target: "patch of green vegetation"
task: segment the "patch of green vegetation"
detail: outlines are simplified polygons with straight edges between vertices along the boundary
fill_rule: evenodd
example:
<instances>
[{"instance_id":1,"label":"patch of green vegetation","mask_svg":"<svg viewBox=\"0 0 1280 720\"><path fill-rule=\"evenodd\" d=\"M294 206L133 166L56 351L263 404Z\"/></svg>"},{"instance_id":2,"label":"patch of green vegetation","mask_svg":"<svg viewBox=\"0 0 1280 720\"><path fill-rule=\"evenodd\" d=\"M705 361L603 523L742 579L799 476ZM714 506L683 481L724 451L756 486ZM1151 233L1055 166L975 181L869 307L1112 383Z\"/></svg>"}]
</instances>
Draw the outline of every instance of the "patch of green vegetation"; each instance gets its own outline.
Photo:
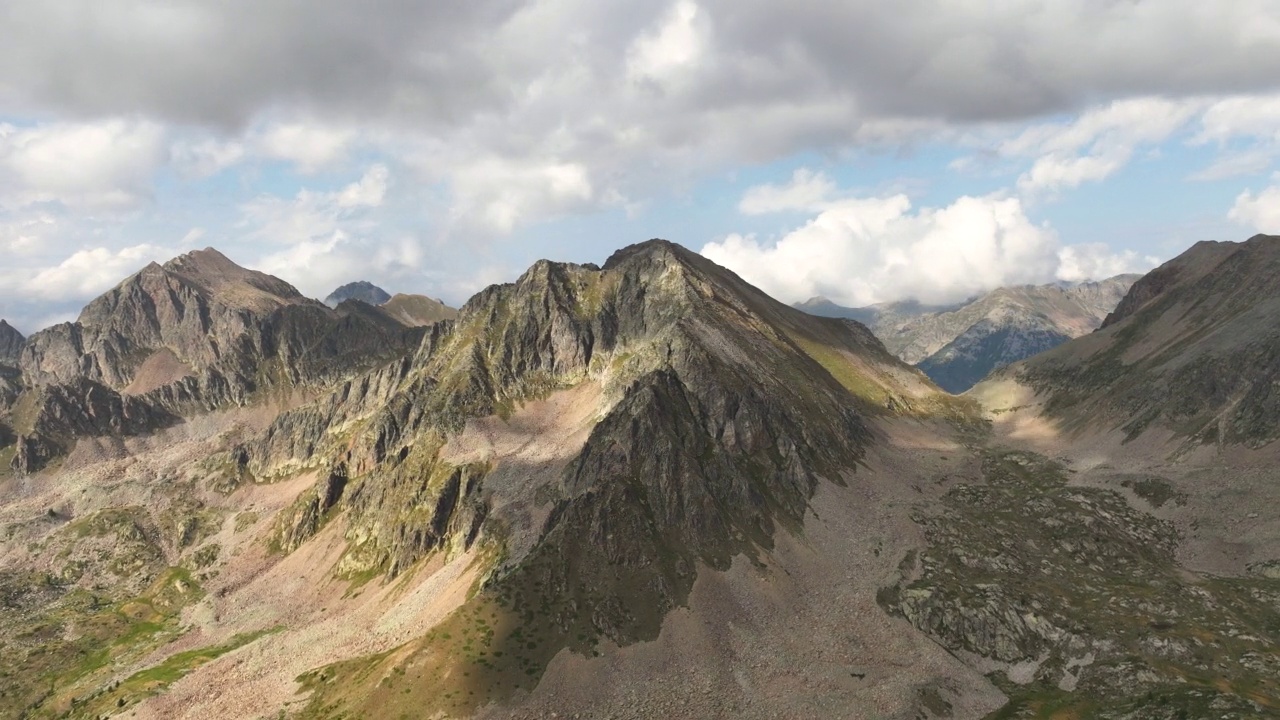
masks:
<instances>
[{"instance_id":1,"label":"patch of green vegetation","mask_svg":"<svg viewBox=\"0 0 1280 720\"><path fill-rule=\"evenodd\" d=\"M34 391L25 392L20 395L14 405L10 408L9 415L10 424L17 435L29 435L34 431L34 427L39 410L40 392Z\"/></svg>"},{"instance_id":2,"label":"patch of green vegetation","mask_svg":"<svg viewBox=\"0 0 1280 720\"><path fill-rule=\"evenodd\" d=\"M258 513L251 511L242 511L236 515L235 522L234 531L237 535L255 524L259 517Z\"/></svg>"},{"instance_id":3,"label":"patch of green vegetation","mask_svg":"<svg viewBox=\"0 0 1280 720\"><path fill-rule=\"evenodd\" d=\"M204 593L186 570L170 567L140 596L114 600L102 594L61 586L47 580L32 584L32 578L11 575L0 577L0 597L6 609L0 616L6 641L0 644L0 716L33 718L88 717L81 707L84 699L106 688L115 669L136 661L179 635L177 618L183 607L201 598Z\"/></svg>"},{"instance_id":4,"label":"patch of green vegetation","mask_svg":"<svg viewBox=\"0 0 1280 720\"><path fill-rule=\"evenodd\" d=\"M8 445L0 449L0 479L13 474L12 467L12 462L16 455L16 445Z\"/></svg>"},{"instance_id":5,"label":"patch of green vegetation","mask_svg":"<svg viewBox=\"0 0 1280 720\"><path fill-rule=\"evenodd\" d=\"M237 634L225 643L176 653L157 665L137 672L122 681L118 681L87 696L73 701L74 715L95 718L101 714L107 716L137 704L147 698L161 693L170 685L197 668L224 655L247 645L267 635L284 630L281 626L249 633Z\"/></svg>"},{"instance_id":6,"label":"patch of green vegetation","mask_svg":"<svg viewBox=\"0 0 1280 720\"><path fill-rule=\"evenodd\" d=\"M817 362L835 379L852 394L876 407L891 408L892 396L883 385L867 377L864 373L857 370L849 359L836 349L798 335L792 338L806 354Z\"/></svg>"}]
</instances>

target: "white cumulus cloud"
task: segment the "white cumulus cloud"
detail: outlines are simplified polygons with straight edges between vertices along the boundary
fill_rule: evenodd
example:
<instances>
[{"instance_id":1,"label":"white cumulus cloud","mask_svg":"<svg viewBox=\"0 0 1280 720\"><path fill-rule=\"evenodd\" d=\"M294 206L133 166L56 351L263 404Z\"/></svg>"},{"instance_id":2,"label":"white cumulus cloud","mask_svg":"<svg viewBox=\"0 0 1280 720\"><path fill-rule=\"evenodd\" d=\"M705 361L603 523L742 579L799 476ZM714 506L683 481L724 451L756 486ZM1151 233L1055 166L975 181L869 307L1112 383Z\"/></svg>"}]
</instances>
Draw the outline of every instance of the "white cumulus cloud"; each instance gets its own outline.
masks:
<instances>
[{"instance_id":1,"label":"white cumulus cloud","mask_svg":"<svg viewBox=\"0 0 1280 720\"><path fill-rule=\"evenodd\" d=\"M1280 185L1272 185L1256 193L1250 190L1246 190L1238 196L1228 214L1228 219L1262 233L1280 234Z\"/></svg>"},{"instance_id":2,"label":"white cumulus cloud","mask_svg":"<svg viewBox=\"0 0 1280 720\"><path fill-rule=\"evenodd\" d=\"M1035 158L1031 168L1018 178L1018 187L1025 193L1051 192L1105 179L1129 163L1139 148L1163 142L1188 123L1205 106L1203 101L1144 97L1118 101L1089 110L1070 122L1034 125L1000 145L999 152L1005 156Z\"/></svg>"},{"instance_id":3,"label":"white cumulus cloud","mask_svg":"<svg viewBox=\"0 0 1280 720\"><path fill-rule=\"evenodd\" d=\"M40 270L33 275L13 283L20 292L46 300L63 301L70 299L89 299L112 287L150 262L166 260L178 253L173 249L150 244L141 244L118 249L111 249L104 247L87 248L75 252L57 265Z\"/></svg>"},{"instance_id":4,"label":"white cumulus cloud","mask_svg":"<svg viewBox=\"0 0 1280 720\"><path fill-rule=\"evenodd\" d=\"M150 197L154 172L169 160L164 128L152 122L112 119L96 122L54 123L24 127L0 124L0 204L12 207L41 202L55 202L77 209L112 209L132 207Z\"/></svg>"},{"instance_id":5,"label":"white cumulus cloud","mask_svg":"<svg viewBox=\"0 0 1280 720\"><path fill-rule=\"evenodd\" d=\"M820 172L815 172L805 168L795 170L790 181L785 184L762 184L747 189L737 208L746 215L754 215L794 210L814 210L828 202L836 193L836 185L832 179Z\"/></svg>"},{"instance_id":6,"label":"white cumulus cloud","mask_svg":"<svg viewBox=\"0 0 1280 720\"><path fill-rule=\"evenodd\" d=\"M303 172L314 172L324 167L345 159L348 150L357 136L351 129L329 127L321 124L298 122L272 125L260 132L253 141L259 153L271 158L295 162Z\"/></svg>"},{"instance_id":7,"label":"white cumulus cloud","mask_svg":"<svg viewBox=\"0 0 1280 720\"><path fill-rule=\"evenodd\" d=\"M832 202L813 219L771 244L749 236L734 235L706 245L701 252L783 301L794 302L821 294L843 305L858 306L910 298L934 305L958 301L1003 285L1037 283L1111 275L1141 267L1145 260L1129 255L1114 256L1095 246L1062 248L1054 231L1027 218L1019 198L998 196L962 197L945 207L914 209L905 194L886 197L850 199Z\"/></svg>"}]
</instances>

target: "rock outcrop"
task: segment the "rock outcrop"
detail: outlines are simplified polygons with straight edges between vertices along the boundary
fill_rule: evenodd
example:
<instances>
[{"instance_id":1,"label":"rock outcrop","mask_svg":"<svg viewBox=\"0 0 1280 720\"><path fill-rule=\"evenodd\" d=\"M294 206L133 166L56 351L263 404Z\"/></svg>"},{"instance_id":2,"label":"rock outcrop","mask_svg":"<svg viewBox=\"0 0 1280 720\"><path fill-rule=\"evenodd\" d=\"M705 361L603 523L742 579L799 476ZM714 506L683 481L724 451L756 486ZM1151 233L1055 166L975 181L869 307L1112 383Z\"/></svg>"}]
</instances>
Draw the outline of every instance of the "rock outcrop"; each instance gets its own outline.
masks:
<instances>
[{"instance_id":1,"label":"rock outcrop","mask_svg":"<svg viewBox=\"0 0 1280 720\"><path fill-rule=\"evenodd\" d=\"M144 434L172 425L180 421L178 416L149 399L124 395L97 382L82 377L68 383L44 386L30 392L31 415L28 428L16 428L21 434L16 439L16 452L11 464L11 468L25 475L40 470L51 460L67 452L76 438L103 436L126 437Z\"/></svg>"}]
</instances>

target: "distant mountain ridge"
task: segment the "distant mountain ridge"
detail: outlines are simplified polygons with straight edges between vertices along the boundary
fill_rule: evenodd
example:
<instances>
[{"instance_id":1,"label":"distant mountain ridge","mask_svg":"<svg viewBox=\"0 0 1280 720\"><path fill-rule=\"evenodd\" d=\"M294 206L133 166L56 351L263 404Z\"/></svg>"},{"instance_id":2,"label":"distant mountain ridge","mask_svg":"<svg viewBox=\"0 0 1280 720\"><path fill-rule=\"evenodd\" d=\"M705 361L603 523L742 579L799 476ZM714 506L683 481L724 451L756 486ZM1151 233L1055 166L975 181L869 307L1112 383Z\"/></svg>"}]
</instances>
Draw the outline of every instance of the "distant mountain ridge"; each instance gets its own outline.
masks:
<instances>
[{"instance_id":1,"label":"distant mountain ridge","mask_svg":"<svg viewBox=\"0 0 1280 720\"><path fill-rule=\"evenodd\" d=\"M458 311L439 300L423 295L398 293L382 304L381 308L394 319L410 327L427 326L439 321L457 319Z\"/></svg>"},{"instance_id":2,"label":"distant mountain ridge","mask_svg":"<svg viewBox=\"0 0 1280 720\"><path fill-rule=\"evenodd\" d=\"M816 315L854 319L867 325L897 357L920 368L941 387L955 394L966 390L995 369L1032 356L1098 328L1140 275L1122 275L1104 280L1072 284L1061 283L1000 288L965 302L946 306L929 306L913 301L893 302L861 308L845 308L818 296L795 307Z\"/></svg>"}]
</instances>

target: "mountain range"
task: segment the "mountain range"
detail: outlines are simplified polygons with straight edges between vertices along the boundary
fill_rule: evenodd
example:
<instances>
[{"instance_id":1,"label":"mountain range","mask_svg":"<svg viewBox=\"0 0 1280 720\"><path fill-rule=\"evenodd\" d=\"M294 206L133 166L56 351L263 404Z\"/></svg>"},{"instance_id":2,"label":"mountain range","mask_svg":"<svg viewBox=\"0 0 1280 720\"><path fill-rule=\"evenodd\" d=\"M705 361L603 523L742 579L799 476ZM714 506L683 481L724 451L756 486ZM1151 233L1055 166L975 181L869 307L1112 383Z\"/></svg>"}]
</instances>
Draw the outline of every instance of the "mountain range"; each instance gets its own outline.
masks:
<instances>
[{"instance_id":1,"label":"mountain range","mask_svg":"<svg viewBox=\"0 0 1280 720\"><path fill-rule=\"evenodd\" d=\"M1096 329L1140 275L1122 275L1100 281L1005 287L951 306L930 306L911 301L887 303L861 308L845 308L818 296L795 306L807 312L821 316L850 318L866 324L896 356L920 368L943 389L955 393L966 391L993 370L1052 348Z\"/></svg>"},{"instance_id":2,"label":"mountain range","mask_svg":"<svg viewBox=\"0 0 1280 720\"><path fill-rule=\"evenodd\" d=\"M726 269L661 239L620 249L601 266L539 261L514 282L484 288L451 317L413 328L383 306L348 297L333 309L209 249L145 268L88 305L78 320L24 340L0 408L0 630L0 715L31 718L734 717L998 718L1003 717L1264 717L1280 707L1280 489L1275 482L1275 312L1280 309L1280 238L1258 236L1245 243L1201 244L1135 283L1098 330L1001 369L959 398L942 390L856 320L815 316L777 302Z\"/></svg>"}]
</instances>

